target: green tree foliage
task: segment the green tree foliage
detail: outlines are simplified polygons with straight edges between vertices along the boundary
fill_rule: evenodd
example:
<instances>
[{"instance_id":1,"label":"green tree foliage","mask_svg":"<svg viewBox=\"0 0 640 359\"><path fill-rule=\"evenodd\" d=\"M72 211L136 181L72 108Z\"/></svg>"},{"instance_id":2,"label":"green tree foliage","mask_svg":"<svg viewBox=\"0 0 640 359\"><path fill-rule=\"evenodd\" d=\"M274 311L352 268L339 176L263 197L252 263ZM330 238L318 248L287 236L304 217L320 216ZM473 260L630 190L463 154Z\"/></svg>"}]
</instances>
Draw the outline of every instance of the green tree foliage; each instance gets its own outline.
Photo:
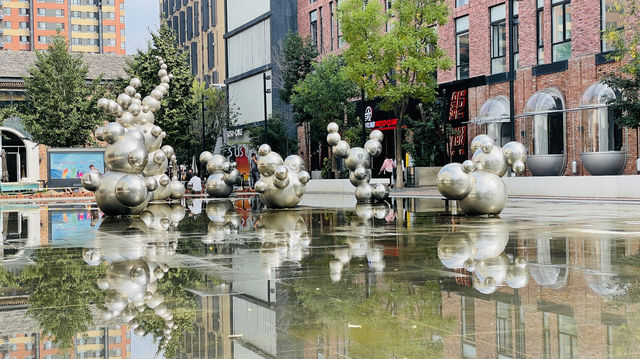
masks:
<instances>
[{"instance_id":1,"label":"green tree foliage","mask_svg":"<svg viewBox=\"0 0 640 359\"><path fill-rule=\"evenodd\" d=\"M450 126L443 124L442 117L443 106L444 102L443 99L439 99L426 106L419 104L419 110L421 114L421 119L413 119L409 117L405 117L405 122L407 126L411 131L405 134L405 140L403 144L403 149L409 152L414 160L415 166L433 166L445 164L446 159L446 150L448 138L453 132Z\"/></svg>"},{"instance_id":2,"label":"green tree foliage","mask_svg":"<svg viewBox=\"0 0 640 359\"><path fill-rule=\"evenodd\" d=\"M155 114L156 123L168 134L163 143L173 146L179 161L184 163L190 159L196 149L191 147L195 136L188 130L198 113L198 106L193 100L193 85L194 77L191 72L188 53L176 46L176 34L164 22L157 33L151 33L152 41L145 51L139 50L125 70L129 76L140 78L142 86L138 91L143 97L149 94L160 82L157 75L159 68L156 56L162 57L167 65L169 73L173 75L170 85L169 94L162 99L162 107Z\"/></svg>"},{"instance_id":3,"label":"green tree foliage","mask_svg":"<svg viewBox=\"0 0 640 359\"><path fill-rule=\"evenodd\" d=\"M621 0L614 3L614 11L620 13L620 19L619 28L607 28L604 34L604 39L616 49L611 55L613 59L624 62L622 66L615 72L608 75L603 82L620 94L615 98L609 99L609 103L619 114L616 118L617 125L632 128L640 128L640 24L637 19L640 14L640 2L633 0Z\"/></svg>"},{"instance_id":4,"label":"green tree foliage","mask_svg":"<svg viewBox=\"0 0 640 359\"><path fill-rule=\"evenodd\" d=\"M382 110L393 110L398 120L398 128L402 128L409 99L415 99L427 104L435 100L437 84L434 74L438 69L447 69L450 65L450 60L442 49L438 48L436 24L440 26L446 23L448 16L448 9L444 0L394 0L392 9L385 13L382 3L375 1L369 1L363 6L363 0L344 0L339 7L338 15L344 39L349 45L344 54L346 62L345 71L346 75L364 89L368 98L380 98ZM402 131L395 131L395 156L398 160L402 158ZM400 187L403 183L401 171L397 171L397 182ZM388 23L388 32L384 29Z\"/></svg>"},{"instance_id":5,"label":"green tree foliage","mask_svg":"<svg viewBox=\"0 0 640 359\"><path fill-rule=\"evenodd\" d=\"M206 140L207 150L212 150L215 146L215 142L218 137L222 135L223 130L234 125L238 115L232 104L228 104L226 90L212 87L207 88L205 83L194 80L193 85L193 99L194 103L198 104L197 115L194 119L191 124L192 141L191 148L199 148L202 144L202 127L203 117L202 113L204 107L204 131Z\"/></svg>"},{"instance_id":6,"label":"green tree foliage","mask_svg":"<svg viewBox=\"0 0 640 359\"><path fill-rule=\"evenodd\" d=\"M257 149L262 144L266 143L270 145L272 150L280 154L283 158L288 155L297 153L298 145L297 137L289 137L287 134L287 128L281 119L277 116L269 118L267 122L268 141L265 141L265 131L264 126L259 126L253 127L248 130L248 136L250 140L250 147Z\"/></svg>"},{"instance_id":7,"label":"green tree foliage","mask_svg":"<svg viewBox=\"0 0 640 359\"><path fill-rule=\"evenodd\" d=\"M37 59L33 67L29 69L29 75L24 77L26 97L28 105L5 110L0 113L0 119L16 116L22 118L25 128L31 135L34 142L54 147L64 147L83 146L91 143L91 136L93 129L107 119L106 115L99 111L96 106L97 101L106 91L100 86L101 78L93 80L89 85L86 81L89 68L83 61L81 56L70 54L65 38L58 34L46 51L36 51Z\"/></svg>"},{"instance_id":8,"label":"green tree foliage","mask_svg":"<svg viewBox=\"0 0 640 359\"><path fill-rule=\"evenodd\" d=\"M313 64L313 70L297 83L294 87L291 102L295 109L303 112L310 125L310 136L313 141L323 141L326 136L326 127L330 122L335 121L342 124L346 111L348 115L353 116L355 105L348 100L358 95L358 91L354 82L344 76L343 72L344 62L341 57L329 56L321 61Z\"/></svg>"},{"instance_id":9,"label":"green tree foliage","mask_svg":"<svg viewBox=\"0 0 640 359\"><path fill-rule=\"evenodd\" d=\"M103 265L95 266L86 266L82 256L82 250L78 248L68 249L60 249L42 248L35 251L36 264L25 268L19 279L21 285L31 290L29 301L30 306L27 313L39 323L44 333L50 333L54 337L53 342L60 348L64 350L72 347L74 335L85 332L93 325L93 316L90 305L98 303L104 303L105 291L100 290L96 284L97 279L105 274L107 268Z\"/></svg>"},{"instance_id":10,"label":"green tree foliage","mask_svg":"<svg viewBox=\"0 0 640 359\"><path fill-rule=\"evenodd\" d=\"M297 33L289 32L284 39L282 47L282 54L276 61L282 72L283 85L279 92L280 98L286 103L290 103L290 99L293 94L295 85L308 74L312 70L312 66L316 61L318 54L316 46L308 39L301 38Z\"/></svg>"}]
</instances>

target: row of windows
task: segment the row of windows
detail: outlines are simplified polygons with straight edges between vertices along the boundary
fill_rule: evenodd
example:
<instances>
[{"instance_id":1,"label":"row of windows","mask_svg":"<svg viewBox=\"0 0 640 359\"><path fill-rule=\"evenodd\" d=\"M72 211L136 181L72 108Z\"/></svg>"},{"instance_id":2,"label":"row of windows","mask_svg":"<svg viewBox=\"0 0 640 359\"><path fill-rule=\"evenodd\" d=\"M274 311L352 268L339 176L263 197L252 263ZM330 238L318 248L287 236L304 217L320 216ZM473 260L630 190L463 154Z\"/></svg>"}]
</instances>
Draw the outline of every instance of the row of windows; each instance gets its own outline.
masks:
<instances>
[{"instance_id":1,"label":"row of windows","mask_svg":"<svg viewBox=\"0 0 640 359\"><path fill-rule=\"evenodd\" d=\"M323 7L319 6L316 10L312 10L309 14L310 26L310 37L312 42L318 49L319 53L324 53L324 24ZM330 45L330 51L333 51L337 44L337 48L343 47L345 43L340 32L340 25L336 18L336 10L339 4L338 0L335 1L335 7L333 1L329 1ZM391 9L391 1L385 1L386 10ZM316 1L311 1L312 3Z\"/></svg>"},{"instance_id":2,"label":"row of windows","mask_svg":"<svg viewBox=\"0 0 640 359\"><path fill-rule=\"evenodd\" d=\"M91 5L96 6L99 4L99 0L71 0L71 4L74 5ZM116 0L102 0L102 5L112 6L115 5ZM59 1L61 4L62 0L45 0L48 2ZM124 5L122 2L120 5L121 9L123 9ZM43 0L38 0L41 1Z\"/></svg>"},{"instance_id":3,"label":"row of windows","mask_svg":"<svg viewBox=\"0 0 640 359\"><path fill-rule=\"evenodd\" d=\"M184 10L171 17L167 16L181 7L175 8L176 4L181 0L163 0L163 12L167 18L169 25L173 27L178 37L179 43L184 43L191 40L195 36L199 36L200 30L205 31L217 25L217 0L204 0L194 2L193 6L189 6Z\"/></svg>"},{"instance_id":4,"label":"row of windows","mask_svg":"<svg viewBox=\"0 0 640 359\"><path fill-rule=\"evenodd\" d=\"M64 30L66 24L62 23L56 23L42 22L38 22L38 29L41 30Z\"/></svg>"},{"instance_id":5,"label":"row of windows","mask_svg":"<svg viewBox=\"0 0 640 359\"><path fill-rule=\"evenodd\" d=\"M39 8L36 15L40 16L59 17L64 17L64 10L60 9L51 9Z\"/></svg>"},{"instance_id":6,"label":"row of windows","mask_svg":"<svg viewBox=\"0 0 640 359\"><path fill-rule=\"evenodd\" d=\"M551 48L552 52L551 59L554 62L566 60L571 57L571 41L572 31L571 0L551 0ZM501 4L489 8L490 16L490 44L491 74L506 72L507 38L506 11L505 4ZM456 67L456 75L458 79L464 79L469 77L469 61L470 57L469 34L469 14L455 19ZM621 23L620 14L614 11L614 0L601 0L602 11L601 30L604 31L609 28L618 29ZM544 64L544 0L537 0L537 64ZM518 1L514 5L512 28L514 38L513 47L515 68L518 67L519 52ZM612 50L612 46L602 39L601 49L603 52ZM467 4L466 0L456 0L456 6L462 6Z\"/></svg>"},{"instance_id":7,"label":"row of windows","mask_svg":"<svg viewBox=\"0 0 640 359\"><path fill-rule=\"evenodd\" d=\"M28 8L18 8L18 15L21 16L27 16L30 14ZM2 8L3 15L11 15L12 13L12 8L6 7Z\"/></svg>"}]
</instances>

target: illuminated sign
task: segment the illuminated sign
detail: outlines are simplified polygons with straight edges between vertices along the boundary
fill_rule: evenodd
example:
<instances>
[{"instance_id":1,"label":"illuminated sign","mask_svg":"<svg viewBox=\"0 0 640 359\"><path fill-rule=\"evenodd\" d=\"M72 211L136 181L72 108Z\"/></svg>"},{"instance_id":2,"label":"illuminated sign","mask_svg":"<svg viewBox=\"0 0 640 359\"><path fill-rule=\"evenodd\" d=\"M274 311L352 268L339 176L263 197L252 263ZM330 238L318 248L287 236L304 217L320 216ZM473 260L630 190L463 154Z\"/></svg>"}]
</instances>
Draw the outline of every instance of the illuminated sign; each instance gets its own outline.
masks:
<instances>
[{"instance_id":1,"label":"illuminated sign","mask_svg":"<svg viewBox=\"0 0 640 359\"><path fill-rule=\"evenodd\" d=\"M448 120L455 133L449 137L449 153L452 161L457 162L462 162L468 159L467 146L468 138L466 121L468 123L468 91L467 89L452 92L449 104L449 109Z\"/></svg>"}]
</instances>

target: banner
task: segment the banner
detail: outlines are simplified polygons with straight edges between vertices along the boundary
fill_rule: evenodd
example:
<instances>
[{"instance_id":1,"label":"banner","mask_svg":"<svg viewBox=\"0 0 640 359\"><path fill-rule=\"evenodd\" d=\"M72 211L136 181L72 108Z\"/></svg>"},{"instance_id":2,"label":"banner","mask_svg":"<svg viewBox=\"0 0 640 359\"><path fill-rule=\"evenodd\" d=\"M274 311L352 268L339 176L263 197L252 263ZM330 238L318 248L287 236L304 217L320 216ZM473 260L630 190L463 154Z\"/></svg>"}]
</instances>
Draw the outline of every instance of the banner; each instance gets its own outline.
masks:
<instances>
[{"instance_id":1,"label":"banner","mask_svg":"<svg viewBox=\"0 0 640 359\"><path fill-rule=\"evenodd\" d=\"M451 160L453 162L462 162L468 159L467 146L468 139L467 134L468 110L468 89L453 91L450 96L449 107L448 122L453 128L455 132L449 139L449 148Z\"/></svg>"},{"instance_id":2,"label":"banner","mask_svg":"<svg viewBox=\"0 0 640 359\"><path fill-rule=\"evenodd\" d=\"M104 167L103 152L50 152L49 169L50 167L49 179L70 179L81 178L83 174L89 171L89 166L93 165L99 172L104 173Z\"/></svg>"}]
</instances>

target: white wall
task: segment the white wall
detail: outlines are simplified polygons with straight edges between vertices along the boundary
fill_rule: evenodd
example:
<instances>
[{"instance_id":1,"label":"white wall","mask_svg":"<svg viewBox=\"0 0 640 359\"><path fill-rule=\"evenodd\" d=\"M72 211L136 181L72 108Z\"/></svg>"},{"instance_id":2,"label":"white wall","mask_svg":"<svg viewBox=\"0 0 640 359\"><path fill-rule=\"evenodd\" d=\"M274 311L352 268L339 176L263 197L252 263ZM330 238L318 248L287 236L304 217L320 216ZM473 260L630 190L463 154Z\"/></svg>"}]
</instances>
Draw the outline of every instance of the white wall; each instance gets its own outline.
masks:
<instances>
[{"instance_id":1,"label":"white wall","mask_svg":"<svg viewBox=\"0 0 640 359\"><path fill-rule=\"evenodd\" d=\"M270 10L270 0L232 0L227 2L227 17L228 31L231 31L267 12Z\"/></svg>"},{"instance_id":2,"label":"white wall","mask_svg":"<svg viewBox=\"0 0 640 359\"><path fill-rule=\"evenodd\" d=\"M252 27L232 37L227 39L228 53L228 63L229 77L233 77L254 69L271 63L270 28L270 19L266 19Z\"/></svg>"},{"instance_id":3,"label":"white wall","mask_svg":"<svg viewBox=\"0 0 640 359\"><path fill-rule=\"evenodd\" d=\"M264 121L263 72L256 75L228 85L231 104L237 109L239 115L235 125L243 125L248 123ZM267 94L267 116L271 115L272 107L271 94ZM271 81L267 81L267 89L271 88ZM270 70L266 74L271 75Z\"/></svg>"}]
</instances>

